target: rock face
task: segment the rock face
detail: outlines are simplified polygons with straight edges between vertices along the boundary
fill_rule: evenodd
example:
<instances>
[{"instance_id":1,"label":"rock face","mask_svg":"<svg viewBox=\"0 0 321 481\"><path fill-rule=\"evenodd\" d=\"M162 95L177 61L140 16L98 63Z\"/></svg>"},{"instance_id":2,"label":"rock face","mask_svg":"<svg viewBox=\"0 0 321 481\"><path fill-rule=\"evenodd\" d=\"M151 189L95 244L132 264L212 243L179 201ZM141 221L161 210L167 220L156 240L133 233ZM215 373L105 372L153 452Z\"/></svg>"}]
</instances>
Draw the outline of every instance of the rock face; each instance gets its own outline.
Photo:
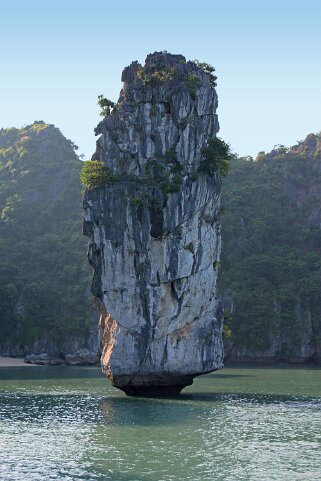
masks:
<instances>
[{"instance_id":1,"label":"rock face","mask_svg":"<svg viewBox=\"0 0 321 481\"><path fill-rule=\"evenodd\" d=\"M135 61L122 73L123 89L113 112L98 125L96 133L101 134L93 160L100 160L112 171L113 179L108 185L86 191L84 202L85 216L83 233L89 237L88 259L94 270L92 293L101 300L101 315L102 369L114 385L130 395L165 395L178 393L184 387L192 383L195 376L221 368L223 360L222 334L222 309L216 288L217 270L221 247L220 226L220 202L221 180L218 171L211 176L200 169L203 158L202 151L220 129L216 113L217 95L208 75L193 62L187 62L183 56L157 52L148 56L144 68Z\"/></svg>"}]
</instances>

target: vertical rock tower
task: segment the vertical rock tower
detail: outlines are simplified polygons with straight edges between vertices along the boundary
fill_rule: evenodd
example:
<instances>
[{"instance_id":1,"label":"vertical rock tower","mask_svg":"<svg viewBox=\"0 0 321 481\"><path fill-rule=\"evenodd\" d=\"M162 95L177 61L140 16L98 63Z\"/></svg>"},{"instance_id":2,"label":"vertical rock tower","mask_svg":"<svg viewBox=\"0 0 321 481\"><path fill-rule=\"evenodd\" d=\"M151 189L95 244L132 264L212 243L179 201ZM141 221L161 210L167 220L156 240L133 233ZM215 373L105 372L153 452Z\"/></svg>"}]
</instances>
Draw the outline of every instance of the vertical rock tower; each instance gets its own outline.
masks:
<instances>
[{"instance_id":1,"label":"vertical rock tower","mask_svg":"<svg viewBox=\"0 0 321 481\"><path fill-rule=\"evenodd\" d=\"M188 61L182 56L159 51L147 56L144 67L135 61L122 72L123 85L118 102L112 112L97 127L96 134L100 134L93 160L102 162L109 174L109 181L103 186L86 191L84 201L85 216L83 233L89 237L88 259L94 270L92 293L101 300L101 317L102 369L114 385L129 395L167 395L179 393L183 387L192 384L194 377L221 368L223 360L222 334L222 309L216 288L217 270L221 247L220 226L220 201L221 181L219 172L206 173L203 151L219 130L217 115L217 94L209 76L197 63Z\"/></svg>"}]
</instances>

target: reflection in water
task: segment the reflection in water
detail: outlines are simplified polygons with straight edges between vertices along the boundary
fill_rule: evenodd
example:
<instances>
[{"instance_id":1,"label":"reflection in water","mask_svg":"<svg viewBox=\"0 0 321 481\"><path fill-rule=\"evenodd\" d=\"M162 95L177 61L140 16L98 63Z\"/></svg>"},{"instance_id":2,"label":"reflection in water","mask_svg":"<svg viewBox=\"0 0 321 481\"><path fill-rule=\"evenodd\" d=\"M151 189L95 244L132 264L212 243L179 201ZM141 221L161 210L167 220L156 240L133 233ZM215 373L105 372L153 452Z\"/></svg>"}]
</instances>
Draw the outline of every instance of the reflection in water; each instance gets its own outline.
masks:
<instances>
[{"instance_id":1,"label":"reflection in water","mask_svg":"<svg viewBox=\"0 0 321 481\"><path fill-rule=\"evenodd\" d=\"M105 398L100 401L100 411L105 422L109 424L115 424L119 426L150 426L173 425L184 423L189 417L196 416L203 411L204 408L188 402L181 401L178 399L166 400L163 398L158 400L149 398L148 399L138 398L114 398Z\"/></svg>"},{"instance_id":2,"label":"reflection in water","mask_svg":"<svg viewBox=\"0 0 321 481\"><path fill-rule=\"evenodd\" d=\"M11 381L7 371L0 381L0 438L1 450L0 479L7 481L33 480L154 481L320 481L321 448L321 371L299 373L295 370L262 372L258 370L236 370L200 378L178 398L171 399L129 398L109 386L98 370L84 371L81 378L78 370L68 369L55 371L53 367L49 378L33 377L29 374L25 380L19 380L19 375ZM300 389L294 387L300 376ZM293 395L300 390L308 395Z\"/></svg>"}]
</instances>

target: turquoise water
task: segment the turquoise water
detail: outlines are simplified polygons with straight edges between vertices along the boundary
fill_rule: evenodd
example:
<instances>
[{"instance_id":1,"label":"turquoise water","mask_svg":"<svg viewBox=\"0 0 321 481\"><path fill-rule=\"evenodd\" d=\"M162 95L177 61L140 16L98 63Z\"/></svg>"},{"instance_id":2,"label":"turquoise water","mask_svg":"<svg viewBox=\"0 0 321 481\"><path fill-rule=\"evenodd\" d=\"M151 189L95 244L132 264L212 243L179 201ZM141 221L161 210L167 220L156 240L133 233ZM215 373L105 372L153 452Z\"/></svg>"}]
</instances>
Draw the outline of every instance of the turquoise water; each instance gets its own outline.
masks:
<instances>
[{"instance_id":1,"label":"turquoise water","mask_svg":"<svg viewBox=\"0 0 321 481\"><path fill-rule=\"evenodd\" d=\"M178 399L161 399L128 398L112 387L96 368L50 367L0 368L0 479L5 481L46 480L181 481L321 481L321 369L227 369L196 379L191 387L185 389Z\"/></svg>"}]
</instances>

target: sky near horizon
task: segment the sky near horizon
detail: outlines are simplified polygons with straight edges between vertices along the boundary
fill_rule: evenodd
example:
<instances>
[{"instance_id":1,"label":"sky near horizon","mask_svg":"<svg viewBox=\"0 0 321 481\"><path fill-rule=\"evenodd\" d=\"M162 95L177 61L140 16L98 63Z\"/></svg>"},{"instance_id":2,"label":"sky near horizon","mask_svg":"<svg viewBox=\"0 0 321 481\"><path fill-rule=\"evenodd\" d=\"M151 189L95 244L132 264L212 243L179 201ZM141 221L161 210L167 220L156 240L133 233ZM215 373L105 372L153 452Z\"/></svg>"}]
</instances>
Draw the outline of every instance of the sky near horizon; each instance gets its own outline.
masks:
<instances>
[{"instance_id":1,"label":"sky near horizon","mask_svg":"<svg viewBox=\"0 0 321 481\"><path fill-rule=\"evenodd\" d=\"M1 8L0 48L1 58L0 128L20 127L36 120L43 120L60 128L64 135L78 145L87 160L95 150L94 128L100 120L96 97L101 94L116 101L120 90L122 69L136 59L142 63L148 53L163 50L182 54L188 59L205 61L215 66L218 82L220 136L231 144L232 150L240 155L256 155L260 150L270 151L275 144L293 145L309 133L321 131L321 0L201 0L123 1L94 0L0 0Z\"/></svg>"}]
</instances>

